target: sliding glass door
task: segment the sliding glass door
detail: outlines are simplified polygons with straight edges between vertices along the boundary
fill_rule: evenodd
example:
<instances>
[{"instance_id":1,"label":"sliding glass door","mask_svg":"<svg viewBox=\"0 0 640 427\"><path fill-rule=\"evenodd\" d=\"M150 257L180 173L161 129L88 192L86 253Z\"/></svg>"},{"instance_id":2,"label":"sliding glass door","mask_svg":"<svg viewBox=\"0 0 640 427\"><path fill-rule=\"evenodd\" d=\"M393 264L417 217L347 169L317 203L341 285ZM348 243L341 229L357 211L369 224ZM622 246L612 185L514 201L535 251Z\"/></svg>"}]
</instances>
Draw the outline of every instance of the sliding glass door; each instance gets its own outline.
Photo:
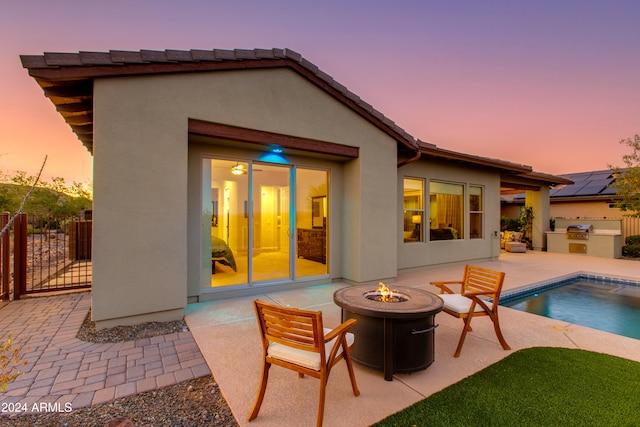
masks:
<instances>
[{"instance_id":1,"label":"sliding glass door","mask_svg":"<svg viewBox=\"0 0 640 427\"><path fill-rule=\"evenodd\" d=\"M279 165L253 164L252 186L251 197L253 210L252 215L253 236L252 253L252 282L259 282L279 280L291 278L291 249L290 195L291 167Z\"/></svg>"},{"instance_id":2,"label":"sliding glass door","mask_svg":"<svg viewBox=\"0 0 640 427\"><path fill-rule=\"evenodd\" d=\"M328 274L328 247L327 232L329 220L328 172L278 164L222 159L204 159L203 163L202 258L201 286L205 288L289 281Z\"/></svg>"}]
</instances>

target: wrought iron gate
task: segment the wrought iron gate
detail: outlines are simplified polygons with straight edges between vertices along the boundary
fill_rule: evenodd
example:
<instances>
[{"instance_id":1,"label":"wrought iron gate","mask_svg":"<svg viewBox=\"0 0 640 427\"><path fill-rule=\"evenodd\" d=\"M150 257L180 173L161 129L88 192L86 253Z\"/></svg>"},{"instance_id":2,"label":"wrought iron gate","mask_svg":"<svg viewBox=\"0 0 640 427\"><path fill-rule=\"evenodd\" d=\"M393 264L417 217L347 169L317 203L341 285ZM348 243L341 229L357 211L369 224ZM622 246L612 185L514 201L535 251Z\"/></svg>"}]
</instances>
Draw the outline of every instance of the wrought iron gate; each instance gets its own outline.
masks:
<instances>
[{"instance_id":1,"label":"wrought iron gate","mask_svg":"<svg viewBox=\"0 0 640 427\"><path fill-rule=\"evenodd\" d=\"M34 215L20 214L15 219L10 230L4 233L0 246L0 298L4 300L19 299L20 295L91 287L92 280L91 253L92 221L84 217L60 217L49 215ZM10 213L3 213L0 220L3 228L9 221Z\"/></svg>"}]
</instances>

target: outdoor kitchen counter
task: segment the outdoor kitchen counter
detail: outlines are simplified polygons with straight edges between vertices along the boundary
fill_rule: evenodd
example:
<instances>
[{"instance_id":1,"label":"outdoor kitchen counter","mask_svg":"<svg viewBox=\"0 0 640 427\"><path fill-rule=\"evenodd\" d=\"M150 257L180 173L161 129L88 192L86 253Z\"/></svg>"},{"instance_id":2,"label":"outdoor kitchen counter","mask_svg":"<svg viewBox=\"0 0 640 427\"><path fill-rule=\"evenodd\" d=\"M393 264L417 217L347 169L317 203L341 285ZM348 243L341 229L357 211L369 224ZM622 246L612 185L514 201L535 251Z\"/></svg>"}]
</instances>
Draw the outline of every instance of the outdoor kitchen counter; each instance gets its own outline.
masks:
<instances>
[{"instance_id":1,"label":"outdoor kitchen counter","mask_svg":"<svg viewBox=\"0 0 640 427\"><path fill-rule=\"evenodd\" d=\"M566 229L560 229L556 228L556 230L546 232L547 242L547 251L556 253L584 255L615 259L622 257L622 234L620 230L604 229L595 229L588 234L588 239L570 239L567 235Z\"/></svg>"}]
</instances>

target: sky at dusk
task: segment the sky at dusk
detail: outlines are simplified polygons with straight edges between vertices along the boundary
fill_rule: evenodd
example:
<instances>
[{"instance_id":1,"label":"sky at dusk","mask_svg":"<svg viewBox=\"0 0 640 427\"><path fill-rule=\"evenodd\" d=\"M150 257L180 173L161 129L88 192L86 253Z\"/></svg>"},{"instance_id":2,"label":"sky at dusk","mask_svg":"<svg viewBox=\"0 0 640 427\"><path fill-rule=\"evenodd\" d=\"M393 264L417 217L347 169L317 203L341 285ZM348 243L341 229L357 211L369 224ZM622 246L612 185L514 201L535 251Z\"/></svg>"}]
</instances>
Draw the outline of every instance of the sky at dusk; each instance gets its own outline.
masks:
<instances>
[{"instance_id":1,"label":"sky at dusk","mask_svg":"<svg viewBox=\"0 0 640 427\"><path fill-rule=\"evenodd\" d=\"M125 50L290 48L302 55L414 136L442 148L529 165L539 172L558 174L607 169L609 164L622 166L622 156L631 150L618 142L640 132L640 1L636 0L484 0L394 0L330 0L319 2L296 0L198 0L112 0L105 2L66 0L0 0L0 172L12 174L19 169L35 176L46 154L45 178L62 177L68 182L92 182L92 157L20 63L19 55L61 52Z\"/></svg>"}]
</instances>

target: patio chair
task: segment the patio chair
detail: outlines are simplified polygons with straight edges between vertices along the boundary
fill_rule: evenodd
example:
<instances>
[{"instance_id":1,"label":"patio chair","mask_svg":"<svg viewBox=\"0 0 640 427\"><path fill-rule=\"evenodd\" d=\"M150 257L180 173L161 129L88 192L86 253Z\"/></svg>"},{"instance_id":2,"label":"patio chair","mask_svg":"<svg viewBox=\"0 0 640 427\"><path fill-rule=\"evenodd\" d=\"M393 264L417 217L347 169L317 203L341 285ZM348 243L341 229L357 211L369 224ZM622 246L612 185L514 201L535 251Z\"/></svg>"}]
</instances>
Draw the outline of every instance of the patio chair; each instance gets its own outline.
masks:
<instances>
[{"instance_id":1,"label":"patio chair","mask_svg":"<svg viewBox=\"0 0 640 427\"><path fill-rule=\"evenodd\" d=\"M489 316L493 323L496 335L504 350L510 350L500 330L498 314L499 300L505 273L466 264L463 279L459 281L448 281L430 282L440 289L440 296L444 302L443 311L453 316L464 320L464 326L454 357L459 357L467 332L471 331L471 321L473 317L482 316ZM456 293L447 286L455 284L461 285L461 293Z\"/></svg>"},{"instance_id":2,"label":"patio chair","mask_svg":"<svg viewBox=\"0 0 640 427\"><path fill-rule=\"evenodd\" d=\"M356 323L356 319L349 319L333 330L323 328L322 313L318 311L308 311L269 304L255 299L254 304L259 325L263 350L263 366L258 393L252 409L248 417L249 422L257 417L264 397L270 368L272 364L296 371L301 379L306 374L307 375L320 379L320 392L317 422L317 426L322 426L326 386L331 369L342 358L346 362L354 395L358 397L360 393L357 386L351 359L349 354L354 344L354 335L347 331Z\"/></svg>"}]
</instances>

